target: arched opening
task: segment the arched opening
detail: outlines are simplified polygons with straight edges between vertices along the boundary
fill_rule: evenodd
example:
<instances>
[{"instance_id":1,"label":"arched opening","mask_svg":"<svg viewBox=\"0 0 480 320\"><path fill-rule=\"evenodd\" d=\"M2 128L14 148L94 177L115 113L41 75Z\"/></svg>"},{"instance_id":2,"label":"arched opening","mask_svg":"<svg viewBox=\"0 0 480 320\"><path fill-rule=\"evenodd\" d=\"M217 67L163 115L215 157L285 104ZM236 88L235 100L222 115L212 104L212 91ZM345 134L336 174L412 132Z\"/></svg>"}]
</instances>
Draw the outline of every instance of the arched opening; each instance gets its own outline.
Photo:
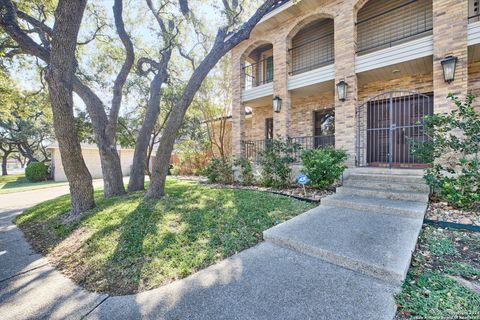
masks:
<instances>
[{"instance_id":1,"label":"arched opening","mask_svg":"<svg viewBox=\"0 0 480 320\"><path fill-rule=\"evenodd\" d=\"M432 33L433 24L432 13L432 0L370 0L358 11L356 24L357 32L357 53L362 54L393 46L403 42L409 41L426 36Z\"/></svg>"},{"instance_id":2,"label":"arched opening","mask_svg":"<svg viewBox=\"0 0 480 320\"><path fill-rule=\"evenodd\" d=\"M274 72L273 49L273 45L270 43L267 43L259 45L244 55L242 72L244 77L244 89L248 89L269 83L273 81Z\"/></svg>"},{"instance_id":3,"label":"arched opening","mask_svg":"<svg viewBox=\"0 0 480 320\"><path fill-rule=\"evenodd\" d=\"M291 57L291 64L292 66L291 73L293 75L302 73L327 65L334 63L334 26L333 19L328 19L324 18L313 21L304 26L293 36L291 46L289 50Z\"/></svg>"}]
</instances>

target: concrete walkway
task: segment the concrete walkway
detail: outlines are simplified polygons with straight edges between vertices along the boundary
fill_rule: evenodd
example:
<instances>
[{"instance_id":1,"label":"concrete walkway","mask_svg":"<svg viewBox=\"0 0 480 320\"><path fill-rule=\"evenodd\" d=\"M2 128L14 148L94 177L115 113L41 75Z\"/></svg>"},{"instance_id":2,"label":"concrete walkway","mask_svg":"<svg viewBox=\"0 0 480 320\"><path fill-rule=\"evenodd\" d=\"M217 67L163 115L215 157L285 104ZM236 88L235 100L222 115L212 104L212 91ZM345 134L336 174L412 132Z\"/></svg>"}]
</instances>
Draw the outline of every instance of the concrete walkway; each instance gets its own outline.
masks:
<instances>
[{"instance_id":1,"label":"concrete walkway","mask_svg":"<svg viewBox=\"0 0 480 320\"><path fill-rule=\"evenodd\" d=\"M2 319L59 318L64 319L136 319L141 318L176 319L393 319L395 312L394 293L399 290L399 284L405 275L421 224L421 220L426 208L426 202L393 199L411 192L416 200L425 190L409 190L410 179L417 180L411 175L395 178L402 181L399 186L386 187L391 177L381 173L379 177L360 177L356 174L347 179L343 188L354 188L359 178L369 180L372 186L383 181L381 198L370 198L372 188L362 191L340 191L330 202L271 229L263 233L266 241L184 279L153 290L134 295L113 297L85 292L47 264L46 259L32 252L21 233L11 221L24 208L66 192L66 188L60 187L0 196L0 314ZM355 210L349 209L350 201L359 203Z\"/></svg>"}]
</instances>

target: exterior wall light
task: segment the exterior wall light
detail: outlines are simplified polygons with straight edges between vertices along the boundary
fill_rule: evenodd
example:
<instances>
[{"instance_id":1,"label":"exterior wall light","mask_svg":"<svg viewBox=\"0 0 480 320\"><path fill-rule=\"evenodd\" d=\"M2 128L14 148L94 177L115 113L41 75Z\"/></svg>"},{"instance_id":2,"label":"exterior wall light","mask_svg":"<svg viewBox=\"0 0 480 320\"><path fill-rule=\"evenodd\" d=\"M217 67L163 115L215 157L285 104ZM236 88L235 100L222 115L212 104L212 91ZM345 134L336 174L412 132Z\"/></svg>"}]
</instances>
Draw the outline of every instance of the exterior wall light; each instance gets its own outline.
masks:
<instances>
[{"instance_id":1,"label":"exterior wall light","mask_svg":"<svg viewBox=\"0 0 480 320\"><path fill-rule=\"evenodd\" d=\"M458 59L457 57L452 56L448 56L441 60L441 64L443 69L444 79L447 83L450 83L454 81L455 75L456 66Z\"/></svg>"},{"instance_id":2,"label":"exterior wall light","mask_svg":"<svg viewBox=\"0 0 480 320\"><path fill-rule=\"evenodd\" d=\"M340 101L345 101L347 96L347 89L348 85L344 80L340 80L336 85L338 98Z\"/></svg>"},{"instance_id":3,"label":"exterior wall light","mask_svg":"<svg viewBox=\"0 0 480 320\"><path fill-rule=\"evenodd\" d=\"M282 100L279 96L275 96L273 99L273 108L274 112L279 113L281 109L281 106Z\"/></svg>"}]
</instances>

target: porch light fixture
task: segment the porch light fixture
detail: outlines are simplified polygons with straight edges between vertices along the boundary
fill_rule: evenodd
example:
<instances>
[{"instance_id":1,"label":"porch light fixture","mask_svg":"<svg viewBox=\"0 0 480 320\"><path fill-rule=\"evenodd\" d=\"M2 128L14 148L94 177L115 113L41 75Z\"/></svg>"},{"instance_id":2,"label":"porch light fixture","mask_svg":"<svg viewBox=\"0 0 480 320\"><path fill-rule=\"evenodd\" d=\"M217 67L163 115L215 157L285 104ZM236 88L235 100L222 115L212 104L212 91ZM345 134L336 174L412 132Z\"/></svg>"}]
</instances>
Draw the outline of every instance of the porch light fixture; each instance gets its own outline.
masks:
<instances>
[{"instance_id":1,"label":"porch light fixture","mask_svg":"<svg viewBox=\"0 0 480 320\"><path fill-rule=\"evenodd\" d=\"M447 83L450 83L454 81L456 65L458 60L458 58L453 56L448 56L441 60L441 64L443 69L444 79Z\"/></svg>"},{"instance_id":2,"label":"porch light fixture","mask_svg":"<svg viewBox=\"0 0 480 320\"><path fill-rule=\"evenodd\" d=\"M345 101L347 96L347 89L348 85L344 80L340 80L336 85L337 89L338 99L341 101Z\"/></svg>"},{"instance_id":3,"label":"porch light fixture","mask_svg":"<svg viewBox=\"0 0 480 320\"><path fill-rule=\"evenodd\" d=\"M274 112L279 113L281 109L281 106L282 100L279 96L275 96L273 99L273 108Z\"/></svg>"}]
</instances>

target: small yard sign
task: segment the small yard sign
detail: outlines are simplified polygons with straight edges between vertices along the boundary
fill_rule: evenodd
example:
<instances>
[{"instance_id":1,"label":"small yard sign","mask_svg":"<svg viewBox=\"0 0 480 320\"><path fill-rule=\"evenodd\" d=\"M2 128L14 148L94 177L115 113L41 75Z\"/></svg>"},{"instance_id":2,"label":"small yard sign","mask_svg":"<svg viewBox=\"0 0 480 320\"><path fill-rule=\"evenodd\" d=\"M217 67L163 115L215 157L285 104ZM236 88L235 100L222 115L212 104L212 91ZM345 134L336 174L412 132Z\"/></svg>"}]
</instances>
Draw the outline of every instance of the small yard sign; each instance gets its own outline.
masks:
<instances>
[{"instance_id":1,"label":"small yard sign","mask_svg":"<svg viewBox=\"0 0 480 320\"><path fill-rule=\"evenodd\" d=\"M297 183L301 185L306 185L309 181L308 177L305 174L301 173L297 178Z\"/></svg>"},{"instance_id":2,"label":"small yard sign","mask_svg":"<svg viewBox=\"0 0 480 320\"><path fill-rule=\"evenodd\" d=\"M303 173L301 173L297 178L297 183L302 186L304 195L306 198L306 194L305 185L309 182L309 178Z\"/></svg>"}]
</instances>

